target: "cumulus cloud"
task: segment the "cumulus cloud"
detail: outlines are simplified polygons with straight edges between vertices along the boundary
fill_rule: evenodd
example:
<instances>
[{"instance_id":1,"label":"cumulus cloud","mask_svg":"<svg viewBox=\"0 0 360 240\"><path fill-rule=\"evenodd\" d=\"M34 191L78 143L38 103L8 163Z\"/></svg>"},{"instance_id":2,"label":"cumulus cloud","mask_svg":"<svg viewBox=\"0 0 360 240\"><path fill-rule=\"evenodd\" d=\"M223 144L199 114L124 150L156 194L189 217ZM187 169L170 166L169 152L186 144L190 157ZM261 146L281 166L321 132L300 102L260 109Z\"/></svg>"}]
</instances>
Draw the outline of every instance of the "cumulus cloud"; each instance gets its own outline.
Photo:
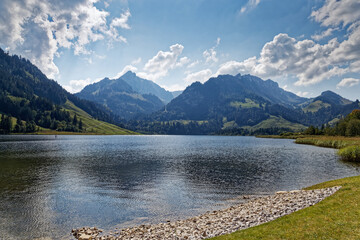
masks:
<instances>
[{"instance_id":1,"label":"cumulus cloud","mask_svg":"<svg viewBox=\"0 0 360 240\"><path fill-rule=\"evenodd\" d=\"M104 79L102 78L97 78L94 80L93 80L90 78L85 78L87 79L75 80L71 80L68 85L63 86L67 91L71 93L75 93L79 92L86 86L93 83L98 82Z\"/></svg>"},{"instance_id":2,"label":"cumulus cloud","mask_svg":"<svg viewBox=\"0 0 360 240\"><path fill-rule=\"evenodd\" d=\"M188 74L184 79L187 84L189 84L197 81L202 83L208 80L212 75L212 71L209 69L205 69L200 71Z\"/></svg>"},{"instance_id":3,"label":"cumulus cloud","mask_svg":"<svg viewBox=\"0 0 360 240\"><path fill-rule=\"evenodd\" d=\"M190 61L187 57L183 57L179 59L179 55L180 56L184 48L184 46L180 44L175 44L170 47L170 51L160 51L152 58L148 60L143 69L143 72L138 72L138 76L144 78L149 79L154 81L167 75L169 71L175 68L184 66L186 64Z\"/></svg>"},{"instance_id":4,"label":"cumulus cloud","mask_svg":"<svg viewBox=\"0 0 360 240\"><path fill-rule=\"evenodd\" d=\"M114 18L111 23L110 26L113 27L119 27L125 29L130 29L130 26L128 24L128 20L131 15L130 11L128 9L125 13L121 14L120 18Z\"/></svg>"},{"instance_id":5,"label":"cumulus cloud","mask_svg":"<svg viewBox=\"0 0 360 240\"><path fill-rule=\"evenodd\" d=\"M142 58L140 57L136 59L131 62L132 65L136 65L141 63L142 62Z\"/></svg>"},{"instance_id":6,"label":"cumulus cloud","mask_svg":"<svg viewBox=\"0 0 360 240\"><path fill-rule=\"evenodd\" d=\"M347 32L346 38L340 43L337 38L332 38L324 44L319 44L309 39L295 39L283 33L276 35L273 40L265 44L262 49L259 57L254 56L243 61L231 61L223 63L219 68L215 75L224 74L250 73L264 78L282 76L294 76L298 79L295 85L300 86L315 84L335 76L340 76L350 72L355 73L360 73L360 2L351 0L327 0L322 7L312 12L311 17L322 26L327 28L322 33L313 35L312 38L317 41L327 37L331 36L333 32L342 28Z\"/></svg>"},{"instance_id":7,"label":"cumulus cloud","mask_svg":"<svg viewBox=\"0 0 360 240\"><path fill-rule=\"evenodd\" d=\"M350 78L345 78L343 79L338 83L336 87L339 89L339 88L344 87L352 87L359 84L360 83L360 79Z\"/></svg>"},{"instance_id":8,"label":"cumulus cloud","mask_svg":"<svg viewBox=\"0 0 360 240\"><path fill-rule=\"evenodd\" d=\"M319 9L312 12L311 16L316 20L314 21L320 22L324 26L338 26L340 25L345 26L351 24L360 20L360 2L355 0L340 0L342 1L334 0L327 0L323 6Z\"/></svg>"},{"instance_id":9,"label":"cumulus cloud","mask_svg":"<svg viewBox=\"0 0 360 240\"><path fill-rule=\"evenodd\" d=\"M203 54L204 59L205 57L205 62L208 63L214 63L218 62L218 59L216 55L217 53L215 49L217 48L220 43L221 40L218 36L216 43L217 44L213 47L209 49L204 51Z\"/></svg>"},{"instance_id":10,"label":"cumulus cloud","mask_svg":"<svg viewBox=\"0 0 360 240\"><path fill-rule=\"evenodd\" d=\"M127 22L130 15L129 9L118 18L114 18L110 24L108 22L109 12L99 9L94 5L96 1L92 0L55 1L47 0L41 0L37 1L29 0L2 0L0 3L0 43L4 46L8 48L11 53L20 54L29 59L39 67L48 77L52 78L60 72L54 62L54 58L58 55L59 48L72 48L75 55L92 53L86 48L89 43L105 39L109 41L119 41L126 42L125 38L119 34L118 28L129 29Z\"/></svg>"},{"instance_id":11,"label":"cumulus cloud","mask_svg":"<svg viewBox=\"0 0 360 240\"><path fill-rule=\"evenodd\" d=\"M309 92L303 91L305 92L300 91L295 94L301 97L305 97L309 95Z\"/></svg>"},{"instance_id":12,"label":"cumulus cloud","mask_svg":"<svg viewBox=\"0 0 360 240\"><path fill-rule=\"evenodd\" d=\"M319 34L315 34L311 36L311 38L317 41L318 41L326 37L331 36L334 31L339 29L337 28L329 28Z\"/></svg>"},{"instance_id":13,"label":"cumulus cloud","mask_svg":"<svg viewBox=\"0 0 360 240\"><path fill-rule=\"evenodd\" d=\"M182 59L181 57L177 63L176 62L176 67L182 67L184 66L190 62L190 59L187 57L182 57Z\"/></svg>"},{"instance_id":14,"label":"cumulus cloud","mask_svg":"<svg viewBox=\"0 0 360 240\"><path fill-rule=\"evenodd\" d=\"M330 40L327 44L321 45L307 39L299 41L294 38L290 37L286 34L281 33L275 36L273 40L265 44L260 54L260 58L252 57L241 62L235 61L230 61L222 64L215 75L224 74L250 73L264 78L271 77L291 75L297 76L298 80L294 85L309 85L317 83L329 78L347 73L349 69L340 67L333 57L334 52L342 45L335 39Z\"/></svg>"},{"instance_id":15,"label":"cumulus cloud","mask_svg":"<svg viewBox=\"0 0 360 240\"><path fill-rule=\"evenodd\" d=\"M71 80L69 83L69 85L65 85L64 87L67 91L71 93L75 93L80 91L86 86L92 83L93 81L89 78L82 80Z\"/></svg>"},{"instance_id":16,"label":"cumulus cloud","mask_svg":"<svg viewBox=\"0 0 360 240\"><path fill-rule=\"evenodd\" d=\"M198 60L194 61L187 66L187 68L192 68L199 64L200 62L201 61Z\"/></svg>"},{"instance_id":17,"label":"cumulus cloud","mask_svg":"<svg viewBox=\"0 0 360 240\"><path fill-rule=\"evenodd\" d=\"M240 10L240 14L242 14L249 10L254 9L260 2L260 0L249 0L246 5L241 8Z\"/></svg>"},{"instance_id":18,"label":"cumulus cloud","mask_svg":"<svg viewBox=\"0 0 360 240\"><path fill-rule=\"evenodd\" d=\"M113 79L117 79L124 75L125 73L129 71L136 72L137 70L137 68L131 65L127 65L121 70L123 71L121 71L111 78Z\"/></svg>"}]
</instances>

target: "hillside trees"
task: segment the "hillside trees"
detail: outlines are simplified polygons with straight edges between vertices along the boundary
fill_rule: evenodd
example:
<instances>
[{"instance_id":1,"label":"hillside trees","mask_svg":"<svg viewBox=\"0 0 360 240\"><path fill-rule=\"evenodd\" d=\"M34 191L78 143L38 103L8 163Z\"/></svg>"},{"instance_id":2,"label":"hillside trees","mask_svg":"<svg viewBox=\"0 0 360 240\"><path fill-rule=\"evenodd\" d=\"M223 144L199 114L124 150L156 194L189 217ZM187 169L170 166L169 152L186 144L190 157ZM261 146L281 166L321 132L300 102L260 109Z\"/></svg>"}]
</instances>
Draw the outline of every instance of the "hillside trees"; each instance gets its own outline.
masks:
<instances>
[{"instance_id":1,"label":"hillside trees","mask_svg":"<svg viewBox=\"0 0 360 240\"><path fill-rule=\"evenodd\" d=\"M328 125L323 127L320 129L316 127L312 126L305 130L303 134L312 135L321 135L340 136L344 136L351 137L360 136L360 109L355 109L349 114L344 118L339 121L336 125L332 127L328 126Z\"/></svg>"}]
</instances>

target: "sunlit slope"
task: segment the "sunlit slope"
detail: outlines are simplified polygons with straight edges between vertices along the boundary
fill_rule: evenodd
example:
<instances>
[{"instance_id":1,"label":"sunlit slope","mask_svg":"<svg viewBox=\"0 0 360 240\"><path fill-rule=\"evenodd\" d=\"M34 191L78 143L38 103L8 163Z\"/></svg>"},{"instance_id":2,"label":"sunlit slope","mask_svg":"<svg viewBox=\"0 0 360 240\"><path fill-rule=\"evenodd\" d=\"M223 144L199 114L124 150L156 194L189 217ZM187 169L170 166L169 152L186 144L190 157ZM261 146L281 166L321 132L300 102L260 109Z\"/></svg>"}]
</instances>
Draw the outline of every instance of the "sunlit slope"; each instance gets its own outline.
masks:
<instances>
[{"instance_id":1,"label":"sunlit slope","mask_svg":"<svg viewBox=\"0 0 360 240\"><path fill-rule=\"evenodd\" d=\"M68 100L63 106L64 108L70 112L72 118L76 113L79 121L81 119L83 123L83 128L85 133L102 134L126 135L130 135L139 134L132 131L118 127L118 126L105 122L97 120L93 118L87 113L73 104L72 102Z\"/></svg>"}]
</instances>

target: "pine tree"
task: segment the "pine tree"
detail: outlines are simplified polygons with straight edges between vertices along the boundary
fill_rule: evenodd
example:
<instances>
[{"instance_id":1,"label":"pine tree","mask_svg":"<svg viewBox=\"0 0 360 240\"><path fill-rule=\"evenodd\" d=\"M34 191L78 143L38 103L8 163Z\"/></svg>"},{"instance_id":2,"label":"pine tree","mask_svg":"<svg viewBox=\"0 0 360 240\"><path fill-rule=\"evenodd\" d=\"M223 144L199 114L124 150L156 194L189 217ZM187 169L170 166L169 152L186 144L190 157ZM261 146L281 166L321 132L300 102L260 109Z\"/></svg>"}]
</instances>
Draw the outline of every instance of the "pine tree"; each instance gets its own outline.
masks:
<instances>
[{"instance_id":1,"label":"pine tree","mask_svg":"<svg viewBox=\"0 0 360 240\"><path fill-rule=\"evenodd\" d=\"M83 126L82 119L80 119L78 127L81 132L83 128Z\"/></svg>"},{"instance_id":2,"label":"pine tree","mask_svg":"<svg viewBox=\"0 0 360 240\"><path fill-rule=\"evenodd\" d=\"M24 131L23 123L22 122L20 118L17 118L16 124L14 130L14 132L19 133Z\"/></svg>"},{"instance_id":3,"label":"pine tree","mask_svg":"<svg viewBox=\"0 0 360 240\"><path fill-rule=\"evenodd\" d=\"M78 123L77 116L75 113L73 120L73 125L75 125L75 127Z\"/></svg>"},{"instance_id":4,"label":"pine tree","mask_svg":"<svg viewBox=\"0 0 360 240\"><path fill-rule=\"evenodd\" d=\"M6 116L2 118L2 121L1 125L3 129L3 131L5 134L9 134L11 132L12 128L12 121L10 116Z\"/></svg>"}]
</instances>

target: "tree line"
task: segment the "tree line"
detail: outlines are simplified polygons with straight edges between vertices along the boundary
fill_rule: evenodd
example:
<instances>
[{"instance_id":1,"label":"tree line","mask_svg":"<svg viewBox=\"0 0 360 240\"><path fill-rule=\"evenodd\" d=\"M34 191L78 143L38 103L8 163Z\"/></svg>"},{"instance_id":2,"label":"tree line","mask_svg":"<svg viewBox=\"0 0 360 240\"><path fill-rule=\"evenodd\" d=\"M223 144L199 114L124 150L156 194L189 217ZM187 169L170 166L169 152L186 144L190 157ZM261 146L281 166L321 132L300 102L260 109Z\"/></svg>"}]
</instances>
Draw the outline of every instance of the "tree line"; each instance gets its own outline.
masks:
<instances>
[{"instance_id":1,"label":"tree line","mask_svg":"<svg viewBox=\"0 0 360 240\"><path fill-rule=\"evenodd\" d=\"M311 126L304 131L304 134L309 135L318 135L339 136L344 136L351 137L360 136L360 109L355 109L349 114L344 118L339 120L334 126L330 126L329 124L323 125L319 128L320 127Z\"/></svg>"},{"instance_id":2,"label":"tree line","mask_svg":"<svg viewBox=\"0 0 360 240\"><path fill-rule=\"evenodd\" d=\"M12 117L8 115L2 114L0 122L0 134L21 133L32 133L40 130L39 127L39 122L38 124L33 120L27 121L23 121L19 118L16 119L16 124L13 124ZM72 119L68 111L60 110L58 113L65 115L67 121L60 121L49 118L40 120L49 128L53 130L61 131L78 132L83 132L83 124L82 119L78 120L76 113Z\"/></svg>"}]
</instances>

